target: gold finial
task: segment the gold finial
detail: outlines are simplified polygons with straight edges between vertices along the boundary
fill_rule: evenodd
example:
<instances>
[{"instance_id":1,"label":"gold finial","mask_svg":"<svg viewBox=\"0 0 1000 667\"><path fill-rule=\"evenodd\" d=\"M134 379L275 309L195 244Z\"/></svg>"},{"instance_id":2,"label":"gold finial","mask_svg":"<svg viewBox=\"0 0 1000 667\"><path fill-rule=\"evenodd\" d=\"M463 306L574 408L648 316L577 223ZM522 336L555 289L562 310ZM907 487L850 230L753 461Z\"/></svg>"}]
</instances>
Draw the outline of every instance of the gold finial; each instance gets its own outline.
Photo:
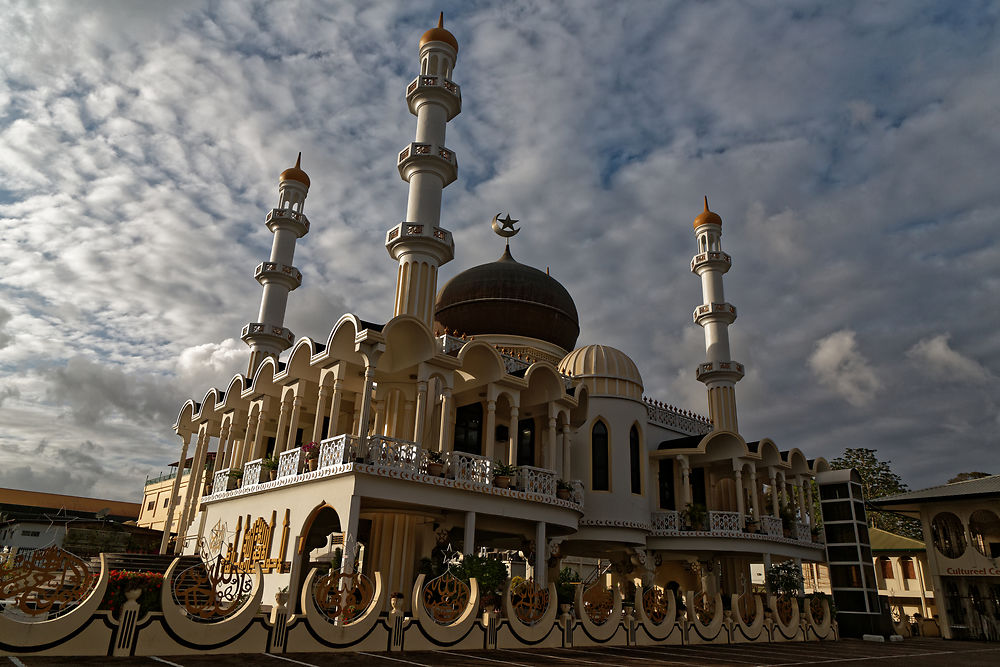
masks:
<instances>
[{"instance_id":1,"label":"gold finial","mask_svg":"<svg viewBox=\"0 0 1000 667\"><path fill-rule=\"evenodd\" d=\"M296 163L295 166L296 169L301 169L301 151L298 152ZM706 211L707 209L707 196L706 198Z\"/></svg>"},{"instance_id":2,"label":"gold finial","mask_svg":"<svg viewBox=\"0 0 1000 667\"><path fill-rule=\"evenodd\" d=\"M295 166L285 170L279 175L279 181L294 180L304 184L308 188L310 184L310 180L308 176L301 168L301 150L298 154Z\"/></svg>"},{"instance_id":3,"label":"gold finial","mask_svg":"<svg viewBox=\"0 0 1000 667\"><path fill-rule=\"evenodd\" d=\"M436 41L443 42L450 45L454 49L457 55L458 45L456 38L443 26L443 10L439 15L439 20L437 26L426 31L422 36L419 42L419 46L422 47L429 42Z\"/></svg>"},{"instance_id":4,"label":"gold finial","mask_svg":"<svg viewBox=\"0 0 1000 667\"><path fill-rule=\"evenodd\" d=\"M696 218L693 223L693 227L696 229L701 226L707 224L722 225L722 221L721 217L709 209L707 194L704 197L704 210Z\"/></svg>"}]
</instances>

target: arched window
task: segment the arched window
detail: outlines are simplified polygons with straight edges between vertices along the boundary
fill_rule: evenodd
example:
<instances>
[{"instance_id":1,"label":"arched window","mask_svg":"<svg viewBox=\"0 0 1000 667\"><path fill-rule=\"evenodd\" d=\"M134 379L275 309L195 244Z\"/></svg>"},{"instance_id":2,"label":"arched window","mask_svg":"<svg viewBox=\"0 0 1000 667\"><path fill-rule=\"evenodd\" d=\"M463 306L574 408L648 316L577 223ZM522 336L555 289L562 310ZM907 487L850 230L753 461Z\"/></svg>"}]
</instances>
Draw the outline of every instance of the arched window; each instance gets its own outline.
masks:
<instances>
[{"instance_id":1,"label":"arched window","mask_svg":"<svg viewBox=\"0 0 1000 667\"><path fill-rule=\"evenodd\" d=\"M518 426L517 455L516 461L518 466L535 466L535 427L534 418L527 418L519 421Z\"/></svg>"},{"instance_id":2,"label":"arched window","mask_svg":"<svg viewBox=\"0 0 1000 667\"><path fill-rule=\"evenodd\" d=\"M965 552L966 546L964 527L960 519L954 514L950 512L941 512L934 517L931 524L933 542L938 551L947 558L958 558Z\"/></svg>"},{"instance_id":3,"label":"arched window","mask_svg":"<svg viewBox=\"0 0 1000 667\"><path fill-rule=\"evenodd\" d=\"M609 439L607 426L599 420L592 429L592 490L610 490L609 459Z\"/></svg>"},{"instance_id":4,"label":"arched window","mask_svg":"<svg viewBox=\"0 0 1000 667\"><path fill-rule=\"evenodd\" d=\"M637 427L633 425L630 432L629 446L630 452L631 490L633 494L642 494L640 446L640 440Z\"/></svg>"}]
</instances>

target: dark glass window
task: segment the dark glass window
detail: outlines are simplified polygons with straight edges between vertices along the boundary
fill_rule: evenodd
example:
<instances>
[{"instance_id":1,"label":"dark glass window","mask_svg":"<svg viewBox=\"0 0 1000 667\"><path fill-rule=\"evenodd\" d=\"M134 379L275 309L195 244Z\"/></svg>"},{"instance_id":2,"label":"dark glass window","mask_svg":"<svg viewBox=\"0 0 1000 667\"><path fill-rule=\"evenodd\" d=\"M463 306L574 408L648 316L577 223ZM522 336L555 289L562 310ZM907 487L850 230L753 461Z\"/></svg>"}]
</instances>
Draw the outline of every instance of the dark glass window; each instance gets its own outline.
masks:
<instances>
[{"instance_id":1,"label":"dark glass window","mask_svg":"<svg viewBox=\"0 0 1000 667\"><path fill-rule=\"evenodd\" d=\"M592 490L610 490L609 459L609 441L608 430L604 422L597 422L592 430Z\"/></svg>"},{"instance_id":2,"label":"dark glass window","mask_svg":"<svg viewBox=\"0 0 1000 667\"><path fill-rule=\"evenodd\" d=\"M458 407L456 413L454 447L455 451L478 455L482 452L481 445L483 410L481 402Z\"/></svg>"},{"instance_id":3,"label":"dark glass window","mask_svg":"<svg viewBox=\"0 0 1000 667\"><path fill-rule=\"evenodd\" d=\"M822 514L824 522L841 521L851 521L854 519L851 508L851 503L847 501L829 501L822 503Z\"/></svg>"},{"instance_id":4,"label":"dark glass window","mask_svg":"<svg viewBox=\"0 0 1000 667\"><path fill-rule=\"evenodd\" d=\"M635 494L642 494L641 472L640 441L638 430L634 425L630 432L630 441L629 445L630 449L631 481L631 491Z\"/></svg>"},{"instance_id":5,"label":"dark glass window","mask_svg":"<svg viewBox=\"0 0 1000 667\"><path fill-rule=\"evenodd\" d=\"M535 426L533 417L519 420L518 425L517 465L535 466Z\"/></svg>"},{"instance_id":6,"label":"dark glass window","mask_svg":"<svg viewBox=\"0 0 1000 667\"><path fill-rule=\"evenodd\" d=\"M674 459L660 459L658 463L658 480L659 506L661 509L676 510L674 494Z\"/></svg>"},{"instance_id":7,"label":"dark glass window","mask_svg":"<svg viewBox=\"0 0 1000 667\"><path fill-rule=\"evenodd\" d=\"M831 562L860 562L857 546L829 546L827 549L829 560Z\"/></svg>"},{"instance_id":8,"label":"dark glass window","mask_svg":"<svg viewBox=\"0 0 1000 667\"><path fill-rule=\"evenodd\" d=\"M820 495L822 500L839 499L845 499L850 498L847 484L830 484L820 486Z\"/></svg>"},{"instance_id":9,"label":"dark glass window","mask_svg":"<svg viewBox=\"0 0 1000 667\"><path fill-rule=\"evenodd\" d=\"M705 476L705 468L692 468L690 472L689 479L692 491L693 503L707 506L707 500Z\"/></svg>"}]
</instances>

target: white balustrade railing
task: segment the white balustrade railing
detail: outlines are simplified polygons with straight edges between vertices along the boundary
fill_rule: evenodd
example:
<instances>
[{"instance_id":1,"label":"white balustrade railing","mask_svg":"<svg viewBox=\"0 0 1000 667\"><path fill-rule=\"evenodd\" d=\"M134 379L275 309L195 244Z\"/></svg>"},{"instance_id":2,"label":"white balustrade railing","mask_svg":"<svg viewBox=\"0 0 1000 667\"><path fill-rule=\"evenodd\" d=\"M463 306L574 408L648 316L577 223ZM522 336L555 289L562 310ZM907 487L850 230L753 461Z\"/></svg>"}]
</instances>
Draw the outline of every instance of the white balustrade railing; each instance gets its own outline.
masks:
<instances>
[{"instance_id":1,"label":"white balustrade railing","mask_svg":"<svg viewBox=\"0 0 1000 667\"><path fill-rule=\"evenodd\" d=\"M517 476L517 489L531 493L536 493L548 496L555 496L557 477L555 472L551 470L529 466L519 466Z\"/></svg>"},{"instance_id":2,"label":"white balustrade railing","mask_svg":"<svg viewBox=\"0 0 1000 667\"><path fill-rule=\"evenodd\" d=\"M212 493L229 489L228 488L230 468L225 468L214 473L212 487Z\"/></svg>"},{"instance_id":3,"label":"white balustrade railing","mask_svg":"<svg viewBox=\"0 0 1000 667\"><path fill-rule=\"evenodd\" d=\"M279 463L277 471L277 478L280 479L287 477L298 475L301 470L301 449L297 447L290 450L283 452L279 455Z\"/></svg>"},{"instance_id":4,"label":"white balustrade railing","mask_svg":"<svg viewBox=\"0 0 1000 667\"><path fill-rule=\"evenodd\" d=\"M672 510L662 510L651 513L651 521L652 527L655 532L678 532L680 528L680 515L678 511Z\"/></svg>"},{"instance_id":5,"label":"white balustrade railing","mask_svg":"<svg viewBox=\"0 0 1000 667\"><path fill-rule=\"evenodd\" d=\"M367 441L364 454L365 463L387 467L406 472L420 472L422 467L426 469L424 465L426 453L414 443L384 436L370 436Z\"/></svg>"},{"instance_id":6,"label":"white balustrade railing","mask_svg":"<svg viewBox=\"0 0 1000 667\"><path fill-rule=\"evenodd\" d=\"M263 459L257 459L247 463L244 467L244 475L241 487L244 488L259 484L261 481Z\"/></svg>"},{"instance_id":7,"label":"white balustrade railing","mask_svg":"<svg viewBox=\"0 0 1000 667\"><path fill-rule=\"evenodd\" d=\"M796 540L800 541L811 542L811 531L809 526L802 522L797 521L793 523L792 531L792 535Z\"/></svg>"},{"instance_id":8,"label":"white balustrade railing","mask_svg":"<svg viewBox=\"0 0 1000 667\"><path fill-rule=\"evenodd\" d=\"M723 511L712 510L708 512L710 530L714 532L742 532L741 520L741 516L739 512Z\"/></svg>"},{"instance_id":9,"label":"white balustrade railing","mask_svg":"<svg viewBox=\"0 0 1000 667\"><path fill-rule=\"evenodd\" d=\"M489 458L464 452L452 451L447 454L449 476L456 480L478 482L476 483L488 484L492 482L493 463Z\"/></svg>"},{"instance_id":10,"label":"white balustrade railing","mask_svg":"<svg viewBox=\"0 0 1000 667\"><path fill-rule=\"evenodd\" d=\"M760 521L763 532L767 535L775 537L782 537L783 531L782 522L780 518L766 515L761 517Z\"/></svg>"},{"instance_id":11,"label":"white balustrade railing","mask_svg":"<svg viewBox=\"0 0 1000 667\"><path fill-rule=\"evenodd\" d=\"M358 463L387 468L407 473L427 474L432 452L421 448L416 443L384 436L373 436L363 439L352 435L344 434L323 440L320 444L317 464L307 471L304 465L306 461L301 448L295 448L279 454L277 471L267 487L309 480L338 473L330 469L341 465ZM440 460L447 467L446 479L462 482L472 482L493 489L494 462L485 456L453 451L444 453ZM250 490L268 481L263 457L244 464L242 480L235 490L230 469L221 470L213 474L211 496L241 494L240 489ZM557 473L552 470L528 466L521 466L516 469L513 490L557 499ZM572 480L569 501L583 505L584 485L580 480ZM382 474L378 469L364 471L370 474ZM674 525L678 521L674 512Z\"/></svg>"},{"instance_id":12,"label":"white balustrade railing","mask_svg":"<svg viewBox=\"0 0 1000 667\"><path fill-rule=\"evenodd\" d=\"M355 435L343 434L321 441L317 467L321 469L354 461L358 455L359 447L359 440Z\"/></svg>"}]
</instances>

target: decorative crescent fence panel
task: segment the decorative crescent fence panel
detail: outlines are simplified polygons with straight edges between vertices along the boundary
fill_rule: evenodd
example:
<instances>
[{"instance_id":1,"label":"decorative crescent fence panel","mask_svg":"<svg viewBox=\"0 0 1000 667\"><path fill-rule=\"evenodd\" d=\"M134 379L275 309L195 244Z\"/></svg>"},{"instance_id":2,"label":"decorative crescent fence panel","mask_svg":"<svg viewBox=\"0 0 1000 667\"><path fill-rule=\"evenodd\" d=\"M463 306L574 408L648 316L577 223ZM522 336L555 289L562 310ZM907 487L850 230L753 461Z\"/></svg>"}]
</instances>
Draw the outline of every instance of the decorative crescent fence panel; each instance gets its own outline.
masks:
<instances>
[{"instance_id":1,"label":"decorative crescent fence panel","mask_svg":"<svg viewBox=\"0 0 1000 667\"><path fill-rule=\"evenodd\" d=\"M395 594L391 604L379 572L372 579L362 574L310 571L301 588L276 596L277 605L262 607L265 576L258 564L252 574L242 573L222 556L186 567L184 558L174 560L156 597L163 609L139 608L140 589L130 589L124 607L114 611L97 609L107 587L109 571L103 570L95 588L96 574L80 559L55 547L9 559L0 571L0 656L138 656L219 653L273 654L326 651L482 650L596 646L670 645L688 641L674 630L676 607L672 592L651 586L639 594L643 631L632 615L619 613L620 596L600 584L577 590L577 615L557 617L555 584L544 587L531 580L506 583L503 619L495 611L479 614L480 599L476 580L464 581L449 571L425 584L422 574L413 588L411 609ZM837 628L824 601L810 599L800 632L784 627L782 638L770 632L745 633L736 639L726 631L700 637L698 643L793 641L837 639ZM716 601L689 593L688 613L704 622L723 617ZM751 596L732 596L743 622L753 622L756 607ZM794 599L770 601L780 619L794 625L799 614L787 612ZM286 606L290 593L302 605L299 613Z\"/></svg>"}]
</instances>

